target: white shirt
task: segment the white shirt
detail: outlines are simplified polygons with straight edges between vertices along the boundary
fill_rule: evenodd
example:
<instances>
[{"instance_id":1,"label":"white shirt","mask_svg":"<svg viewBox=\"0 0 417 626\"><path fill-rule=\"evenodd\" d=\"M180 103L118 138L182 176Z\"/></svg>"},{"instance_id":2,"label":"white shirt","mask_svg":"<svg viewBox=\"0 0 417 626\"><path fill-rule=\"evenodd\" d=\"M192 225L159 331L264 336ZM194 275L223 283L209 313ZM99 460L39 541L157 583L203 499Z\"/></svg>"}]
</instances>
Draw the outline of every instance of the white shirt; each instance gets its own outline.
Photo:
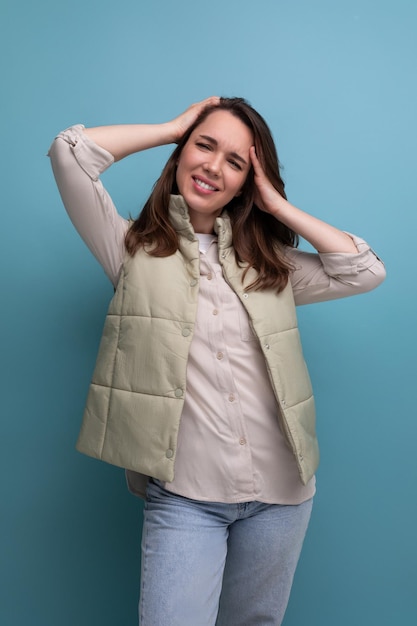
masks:
<instances>
[{"instance_id":1,"label":"white shirt","mask_svg":"<svg viewBox=\"0 0 417 626\"><path fill-rule=\"evenodd\" d=\"M179 434L174 481L163 485L169 490L193 499L223 502L240 502L256 500L269 503L297 504L311 497L315 490L315 478L304 486L301 482L295 460L280 430L275 399L259 344L253 334L244 307L224 279L217 255L217 243L215 235L198 235L200 243L200 288L195 331L191 345L187 370L187 390ZM125 254L124 239L128 224L127 220L120 216L98 177L113 161L112 155L98 146L83 133L83 127L79 125L62 132L51 147L49 154L62 199L72 221L85 242L101 264L115 287L118 281ZM364 241L352 235L359 253L338 253L312 254L288 247L288 255L295 267L290 277L296 304L304 304L353 295L376 286L384 274L383 265Z\"/></svg>"}]
</instances>

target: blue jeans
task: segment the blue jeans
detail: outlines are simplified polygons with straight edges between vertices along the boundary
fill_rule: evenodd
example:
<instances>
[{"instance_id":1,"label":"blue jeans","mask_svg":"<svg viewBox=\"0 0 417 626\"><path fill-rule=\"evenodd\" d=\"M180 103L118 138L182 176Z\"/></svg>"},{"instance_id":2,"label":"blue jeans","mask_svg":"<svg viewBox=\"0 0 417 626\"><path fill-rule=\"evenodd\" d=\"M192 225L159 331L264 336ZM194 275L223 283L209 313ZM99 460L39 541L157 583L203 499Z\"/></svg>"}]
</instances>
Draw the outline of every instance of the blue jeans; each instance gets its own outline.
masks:
<instances>
[{"instance_id":1,"label":"blue jeans","mask_svg":"<svg viewBox=\"0 0 417 626\"><path fill-rule=\"evenodd\" d=\"M145 504L142 549L141 593L139 605L139 626L252 626L281 625L288 601L294 574L311 514L312 500L293 506L273 505L256 502L233 504L203 502L192 500L170 493L154 481L150 481Z\"/></svg>"}]
</instances>

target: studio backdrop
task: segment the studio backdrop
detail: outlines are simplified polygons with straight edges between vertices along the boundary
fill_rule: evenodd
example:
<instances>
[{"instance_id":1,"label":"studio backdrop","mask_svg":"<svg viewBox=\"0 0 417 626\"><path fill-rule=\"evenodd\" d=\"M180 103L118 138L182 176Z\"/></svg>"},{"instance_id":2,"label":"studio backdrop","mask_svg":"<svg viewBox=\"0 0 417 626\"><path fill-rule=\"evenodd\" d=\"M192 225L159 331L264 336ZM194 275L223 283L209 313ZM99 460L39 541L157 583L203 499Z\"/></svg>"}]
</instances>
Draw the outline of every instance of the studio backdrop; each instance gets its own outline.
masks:
<instances>
[{"instance_id":1,"label":"studio backdrop","mask_svg":"<svg viewBox=\"0 0 417 626\"><path fill-rule=\"evenodd\" d=\"M1 336L1 546L0 623L5 626L134 626L136 622L140 561L141 502L127 492L122 470L80 455L74 448L107 307L113 292L110 283L74 230L62 206L45 153L58 131L77 122L87 125L167 121L192 103L210 95L243 96L267 119L276 140L289 200L305 210L367 240L386 263L387 281L376 291L352 298L298 309L305 352L316 392L321 458L313 516L294 584L284 626L410 626L417 623L416 464L417 414L416 327L417 315L415 235L417 229L416 158L416 112L417 4L411 0L256 0L215 0L202 4L187 0L53 1L3 0L1 11L2 114L1 123L2 227ZM121 214L137 215L172 147L162 147L118 163L102 177Z\"/></svg>"}]
</instances>

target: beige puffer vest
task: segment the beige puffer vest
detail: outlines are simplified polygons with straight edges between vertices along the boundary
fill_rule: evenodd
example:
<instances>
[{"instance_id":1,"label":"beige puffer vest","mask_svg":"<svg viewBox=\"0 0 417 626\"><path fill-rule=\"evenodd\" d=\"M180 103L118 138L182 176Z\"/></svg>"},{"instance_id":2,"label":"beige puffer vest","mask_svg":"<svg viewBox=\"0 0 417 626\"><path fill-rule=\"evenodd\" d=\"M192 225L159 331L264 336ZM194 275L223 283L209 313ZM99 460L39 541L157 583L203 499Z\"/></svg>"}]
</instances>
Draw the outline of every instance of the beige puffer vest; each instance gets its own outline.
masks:
<instances>
[{"instance_id":1,"label":"beige puffer vest","mask_svg":"<svg viewBox=\"0 0 417 626\"><path fill-rule=\"evenodd\" d=\"M169 482L173 480L178 433L186 389L186 372L188 353L193 334L196 315L199 284L199 246L190 222L186 206L181 196L172 196L170 207L170 220L179 234L180 248L173 256L156 258L141 250L132 258L127 256L117 288L109 307L94 373L87 400L83 423L77 445L79 451L112 464ZM254 280L255 271L250 269L242 285L243 268L238 266L232 246L232 232L229 218L225 214L216 220L219 256L225 278L243 303L264 353L271 382L279 407L278 416L297 462L302 483L306 484L316 471L319 457L315 429L315 413L311 385L301 348L291 284L278 295L272 290L246 291L244 287Z\"/></svg>"}]
</instances>

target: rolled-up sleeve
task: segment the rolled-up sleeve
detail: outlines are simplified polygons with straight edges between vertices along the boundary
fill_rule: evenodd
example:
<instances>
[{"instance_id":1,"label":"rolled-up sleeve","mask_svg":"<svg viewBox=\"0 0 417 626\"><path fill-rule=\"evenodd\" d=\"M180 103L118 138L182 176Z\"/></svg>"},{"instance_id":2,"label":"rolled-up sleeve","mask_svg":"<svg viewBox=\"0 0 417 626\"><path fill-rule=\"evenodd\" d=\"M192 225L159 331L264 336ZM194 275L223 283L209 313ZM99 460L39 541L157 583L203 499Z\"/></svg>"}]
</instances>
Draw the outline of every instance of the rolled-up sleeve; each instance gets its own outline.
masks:
<instances>
[{"instance_id":1,"label":"rolled-up sleeve","mask_svg":"<svg viewBox=\"0 0 417 626\"><path fill-rule=\"evenodd\" d=\"M70 218L78 232L90 250L102 266L113 285L117 284L124 256L124 238L129 222L119 215L110 196L104 187L99 177L114 161L113 155L88 138L82 125L75 125L61 132L55 139L48 152L56 182L64 205Z\"/></svg>"},{"instance_id":2,"label":"rolled-up sleeve","mask_svg":"<svg viewBox=\"0 0 417 626\"><path fill-rule=\"evenodd\" d=\"M358 253L313 253L305 252L295 248L288 248L286 253L294 268L290 276L296 304L300 305L314 303L351 296L369 291L377 287L385 278L386 274L384 264L365 241L359 237L348 233L357 247Z\"/></svg>"}]
</instances>

